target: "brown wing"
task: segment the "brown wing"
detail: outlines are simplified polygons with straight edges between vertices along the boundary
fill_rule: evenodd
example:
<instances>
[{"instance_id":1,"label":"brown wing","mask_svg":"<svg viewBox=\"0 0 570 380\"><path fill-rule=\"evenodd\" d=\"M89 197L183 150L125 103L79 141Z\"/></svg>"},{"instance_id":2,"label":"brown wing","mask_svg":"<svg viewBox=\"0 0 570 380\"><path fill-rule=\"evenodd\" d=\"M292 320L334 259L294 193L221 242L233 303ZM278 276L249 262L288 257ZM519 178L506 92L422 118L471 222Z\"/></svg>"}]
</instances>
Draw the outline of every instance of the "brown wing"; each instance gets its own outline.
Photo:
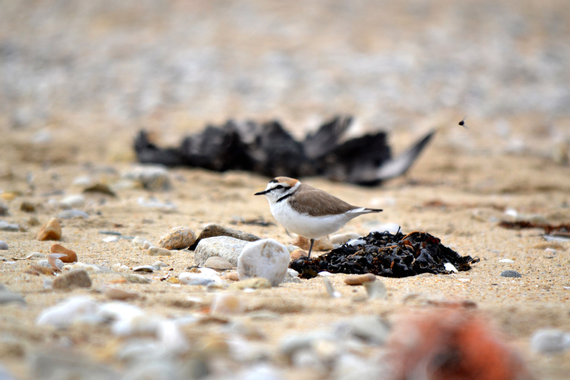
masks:
<instances>
[{"instance_id":1,"label":"brown wing","mask_svg":"<svg viewBox=\"0 0 570 380\"><path fill-rule=\"evenodd\" d=\"M333 215L344 213L353 209L359 208L348 203L323 191L304 184L301 184L294 197L290 197L289 202L292 208L301 213L305 213L312 216Z\"/></svg>"}]
</instances>

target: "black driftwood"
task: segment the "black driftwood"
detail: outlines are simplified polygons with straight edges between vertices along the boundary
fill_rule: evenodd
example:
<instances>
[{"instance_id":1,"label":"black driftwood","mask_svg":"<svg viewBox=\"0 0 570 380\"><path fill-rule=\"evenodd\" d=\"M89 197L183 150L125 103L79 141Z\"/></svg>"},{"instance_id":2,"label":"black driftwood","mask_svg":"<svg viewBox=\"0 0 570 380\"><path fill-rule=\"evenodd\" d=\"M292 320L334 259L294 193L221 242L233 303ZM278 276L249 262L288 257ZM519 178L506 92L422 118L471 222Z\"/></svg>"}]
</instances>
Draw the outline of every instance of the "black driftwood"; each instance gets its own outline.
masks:
<instances>
[{"instance_id":1,"label":"black driftwood","mask_svg":"<svg viewBox=\"0 0 570 380\"><path fill-rule=\"evenodd\" d=\"M352 117L337 117L320 127L316 133L310 134L301 142L295 140L277 120L261 124L250 121L240 123L230 120L220 127L208 126L199 134L185 137L178 148L160 148L153 144L145 131L140 131L134 145L138 160L142 163L156 163L168 166L183 166L198 167L216 171L239 170L250 171L271 177L280 176L299 177L321 175L333 180L364 185L376 185L387 179L393 178L403 174L408 170L435 133L434 129L397 158L392 159L391 150L386 141L386 133L382 131L342 142L342 136L352 122Z\"/></svg>"},{"instance_id":2,"label":"black driftwood","mask_svg":"<svg viewBox=\"0 0 570 380\"><path fill-rule=\"evenodd\" d=\"M439 274L444 273L449 273L445 267L445 263L451 263L459 271L465 271L471 269L471 264L480 261L469 256L461 256L456 252L440 243L440 239L425 232L415 232L405 235L400 232L393 234L386 232L374 232L362 238L366 242L356 246L346 244L323 255L312 259L301 258L290 263L290 268L299 272L301 278L311 278L317 276L318 272L323 271L334 273L364 274L369 273L387 277L404 277L427 273Z\"/></svg>"}]
</instances>

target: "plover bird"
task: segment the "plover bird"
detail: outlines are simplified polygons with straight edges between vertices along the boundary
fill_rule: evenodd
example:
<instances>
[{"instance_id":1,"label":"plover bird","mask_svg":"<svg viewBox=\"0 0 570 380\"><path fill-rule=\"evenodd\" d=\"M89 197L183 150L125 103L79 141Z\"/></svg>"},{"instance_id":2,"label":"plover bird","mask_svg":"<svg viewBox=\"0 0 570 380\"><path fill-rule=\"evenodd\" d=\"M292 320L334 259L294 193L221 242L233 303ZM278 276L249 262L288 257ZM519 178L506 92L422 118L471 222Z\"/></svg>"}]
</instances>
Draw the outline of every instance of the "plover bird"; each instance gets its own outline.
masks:
<instances>
[{"instance_id":1,"label":"plover bird","mask_svg":"<svg viewBox=\"0 0 570 380\"><path fill-rule=\"evenodd\" d=\"M253 195L265 195L270 205L270 210L275 219L288 231L306 238L310 239L309 258L313 247L315 239L335 232L352 219L363 214L382 212L382 209L376 209L354 206L326 192L302 183L299 180L287 177L276 177L269 182L265 190Z\"/></svg>"}]
</instances>

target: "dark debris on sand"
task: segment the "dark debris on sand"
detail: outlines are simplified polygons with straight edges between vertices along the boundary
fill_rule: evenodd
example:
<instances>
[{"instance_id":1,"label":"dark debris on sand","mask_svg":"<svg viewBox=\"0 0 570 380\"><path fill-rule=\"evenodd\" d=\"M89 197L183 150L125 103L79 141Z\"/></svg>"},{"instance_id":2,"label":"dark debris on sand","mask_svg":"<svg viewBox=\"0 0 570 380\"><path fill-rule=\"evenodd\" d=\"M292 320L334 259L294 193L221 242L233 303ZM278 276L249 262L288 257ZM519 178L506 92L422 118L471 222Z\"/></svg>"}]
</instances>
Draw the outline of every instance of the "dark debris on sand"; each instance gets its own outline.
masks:
<instances>
[{"instance_id":1,"label":"dark debris on sand","mask_svg":"<svg viewBox=\"0 0 570 380\"><path fill-rule=\"evenodd\" d=\"M359 274L370 273L387 277L404 277L417 275L422 273L445 274L450 272L443 266L449 262L459 271L468 271L472 264L480 260L469 256L461 256L456 252L440 243L440 239L425 232L415 232L405 235L400 232L393 234L386 232L374 232L362 238L366 243L362 245L353 246L346 244L321 256L309 259L303 258L291 262L290 267L300 273L300 278L311 278L317 276L318 272L325 271L336 273Z\"/></svg>"},{"instance_id":2,"label":"dark debris on sand","mask_svg":"<svg viewBox=\"0 0 570 380\"><path fill-rule=\"evenodd\" d=\"M153 143L149 134L144 131L140 131L134 142L134 148L139 162L176 166L198 167L215 171L240 170L254 172L270 177L280 176L299 177L320 175L333 180L371 186L380 184L382 181L402 175L411 167L435 133L435 129L431 131L394 159L385 132L378 132L350 139L342 139L352 122L352 117L337 117L322 125L315 133L310 133L301 141L295 140L279 121L260 123L252 121L238 122L231 120L220 126L208 126L201 132L184 138L179 147L161 148Z\"/></svg>"}]
</instances>

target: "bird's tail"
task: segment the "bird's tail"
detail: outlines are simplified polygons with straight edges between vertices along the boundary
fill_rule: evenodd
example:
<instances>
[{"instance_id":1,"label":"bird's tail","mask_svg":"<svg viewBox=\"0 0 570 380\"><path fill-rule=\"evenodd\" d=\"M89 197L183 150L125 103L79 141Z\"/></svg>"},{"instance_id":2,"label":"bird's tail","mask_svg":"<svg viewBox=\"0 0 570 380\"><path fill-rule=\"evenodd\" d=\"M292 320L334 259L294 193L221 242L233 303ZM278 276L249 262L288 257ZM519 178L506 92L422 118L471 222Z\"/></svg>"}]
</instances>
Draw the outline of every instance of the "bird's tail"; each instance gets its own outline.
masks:
<instances>
[{"instance_id":1,"label":"bird's tail","mask_svg":"<svg viewBox=\"0 0 570 380\"><path fill-rule=\"evenodd\" d=\"M363 210L369 213L378 213L383 211L383 209L378 209L366 208Z\"/></svg>"}]
</instances>

